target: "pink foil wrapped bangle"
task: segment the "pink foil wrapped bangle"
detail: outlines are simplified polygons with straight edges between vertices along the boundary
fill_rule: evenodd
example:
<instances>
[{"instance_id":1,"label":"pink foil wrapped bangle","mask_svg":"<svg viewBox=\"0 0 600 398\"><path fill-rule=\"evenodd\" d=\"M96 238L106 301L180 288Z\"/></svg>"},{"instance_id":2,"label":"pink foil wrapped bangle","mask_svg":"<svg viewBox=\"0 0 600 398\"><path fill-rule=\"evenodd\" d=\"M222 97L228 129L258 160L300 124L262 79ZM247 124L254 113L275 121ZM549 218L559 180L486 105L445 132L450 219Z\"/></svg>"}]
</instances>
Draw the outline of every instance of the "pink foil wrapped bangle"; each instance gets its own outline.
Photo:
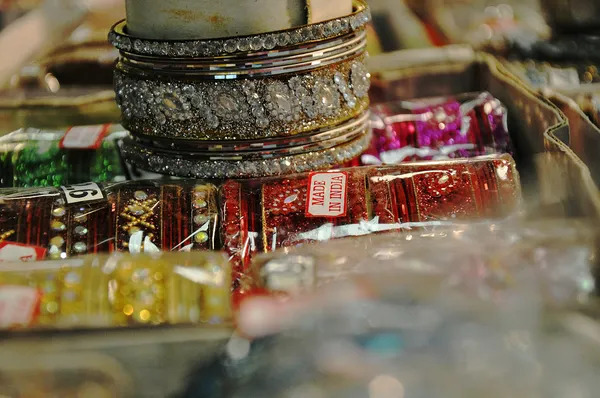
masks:
<instances>
[{"instance_id":1,"label":"pink foil wrapped bangle","mask_svg":"<svg viewBox=\"0 0 600 398\"><path fill-rule=\"evenodd\" d=\"M506 121L507 111L500 102L488 93L484 92L478 95L468 94L454 98L440 98L410 101L401 101L379 104L372 107L373 140L369 150L364 153L361 159L363 164L393 164L405 161L457 158L479 156L479 155L511 152L511 143Z\"/></svg>"}]
</instances>

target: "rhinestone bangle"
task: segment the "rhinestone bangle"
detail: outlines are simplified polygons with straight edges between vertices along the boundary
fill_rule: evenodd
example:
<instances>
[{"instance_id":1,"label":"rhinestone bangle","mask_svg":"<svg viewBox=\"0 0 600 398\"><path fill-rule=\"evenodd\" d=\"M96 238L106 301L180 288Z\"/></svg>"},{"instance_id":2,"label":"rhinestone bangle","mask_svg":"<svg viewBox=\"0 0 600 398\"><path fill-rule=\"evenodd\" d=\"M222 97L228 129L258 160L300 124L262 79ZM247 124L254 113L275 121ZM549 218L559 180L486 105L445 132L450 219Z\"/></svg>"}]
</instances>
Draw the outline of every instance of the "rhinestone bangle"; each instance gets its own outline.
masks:
<instances>
[{"instance_id":1,"label":"rhinestone bangle","mask_svg":"<svg viewBox=\"0 0 600 398\"><path fill-rule=\"evenodd\" d=\"M225 179L223 178L249 178L273 176L317 170L322 170L351 161L360 155L370 144L372 135L369 127L365 127L364 133L354 140L332 148L295 155L261 159L245 160L200 159L196 157L168 154L157 149L141 147L132 140L125 140L123 144L123 154L127 160L144 171L181 177Z\"/></svg>"},{"instance_id":2,"label":"rhinestone bangle","mask_svg":"<svg viewBox=\"0 0 600 398\"><path fill-rule=\"evenodd\" d=\"M204 40L184 40L180 41L166 40L148 40L134 37L128 34L125 20L121 21L114 26L109 34L109 42L123 53L151 56L183 58L216 57L225 57L238 54L253 54L291 47L317 41L331 39L363 28L371 19L370 10L364 0L356 0L353 13L345 17L314 24L307 25L281 31L241 37Z\"/></svg>"},{"instance_id":3,"label":"rhinestone bangle","mask_svg":"<svg viewBox=\"0 0 600 398\"><path fill-rule=\"evenodd\" d=\"M139 135L132 136L132 140L141 146L156 148L164 152L171 152L174 156L187 153L200 158L209 158L230 159L234 160L264 158L276 156L283 156L316 150L330 148L351 140L364 133L365 125L368 121L370 116L370 112L365 112L356 118L339 125L289 137L283 137L264 140L201 141L178 140L178 141L161 138L147 137Z\"/></svg>"},{"instance_id":4,"label":"rhinestone bangle","mask_svg":"<svg viewBox=\"0 0 600 398\"><path fill-rule=\"evenodd\" d=\"M127 54L120 57L119 68L137 75L144 75L181 78L185 77L203 80L237 80L245 78L253 78L279 76L310 71L339 63L343 61L361 56L365 53L367 38L366 30L363 29L332 40L321 42L317 44L298 47L297 49L228 59L224 60L219 58L186 60L163 57L134 56Z\"/></svg>"},{"instance_id":5,"label":"rhinestone bangle","mask_svg":"<svg viewBox=\"0 0 600 398\"><path fill-rule=\"evenodd\" d=\"M186 80L165 80L136 75L122 69L116 70L115 83L118 103L122 111L123 125L135 135L161 138L192 140L252 140L295 135L336 125L359 115L367 109L370 77L361 57L346 61L331 67L321 68L309 73L279 78L228 80L215 82Z\"/></svg>"}]
</instances>

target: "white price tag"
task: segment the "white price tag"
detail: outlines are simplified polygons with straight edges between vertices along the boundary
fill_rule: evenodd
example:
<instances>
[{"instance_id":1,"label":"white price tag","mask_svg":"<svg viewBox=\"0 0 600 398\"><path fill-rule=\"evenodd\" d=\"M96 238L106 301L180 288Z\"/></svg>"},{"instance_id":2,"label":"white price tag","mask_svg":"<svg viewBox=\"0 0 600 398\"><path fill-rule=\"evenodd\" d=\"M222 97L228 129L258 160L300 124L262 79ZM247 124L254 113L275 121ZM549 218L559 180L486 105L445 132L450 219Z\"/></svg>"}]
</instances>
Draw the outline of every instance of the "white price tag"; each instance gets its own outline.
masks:
<instances>
[{"instance_id":1,"label":"white price tag","mask_svg":"<svg viewBox=\"0 0 600 398\"><path fill-rule=\"evenodd\" d=\"M39 290L30 287L6 285L0 285L0 329L5 329L17 326L26 326L32 323L37 313L40 298L40 294Z\"/></svg>"},{"instance_id":2,"label":"white price tag","mask_svg":"<svg viewBox=\"0 0 600 398\"><path fill-rule=\"evenodd\" d=\"M326 217L333 218L345 216L347 211L347 181L348 177L346 172L316 172L310 174L306 213L306 217Z\"/></svg>"},{"instance_id":3,"label":"white price tag","mask_svg":"<svg viewBox=\"0 0 600 398\"><path fill-rule=\"evenodd\" d=\"M46 252L45 248L33 246L10 242L0 242L0 263L5 262L26 262L44 259Z\"/></svg>"},{"instance_id":4,"label":"white price tag","mask_svg":"<svg viewBox=\"0 0 600 398\"><path fill-rule=\"evenodd\" d=\"M110 125L101 125L97 126L82 126L69 128L62 139L59 145L61 149L98 149L104 137L110 128Z\"/></svg>"},{"instance_id":5,"label":"white price tag","mask_svg":"<svg viewBox=\"0 0 600 398\"><path fill-rule=\"evenodd\" d=\"M104 194L101 189L97 184L92 182L87 183L79 184L61 187L65 195L67 203L70 204L94 201L100 200L104 199Z\"/></svg>"}]
</instances>

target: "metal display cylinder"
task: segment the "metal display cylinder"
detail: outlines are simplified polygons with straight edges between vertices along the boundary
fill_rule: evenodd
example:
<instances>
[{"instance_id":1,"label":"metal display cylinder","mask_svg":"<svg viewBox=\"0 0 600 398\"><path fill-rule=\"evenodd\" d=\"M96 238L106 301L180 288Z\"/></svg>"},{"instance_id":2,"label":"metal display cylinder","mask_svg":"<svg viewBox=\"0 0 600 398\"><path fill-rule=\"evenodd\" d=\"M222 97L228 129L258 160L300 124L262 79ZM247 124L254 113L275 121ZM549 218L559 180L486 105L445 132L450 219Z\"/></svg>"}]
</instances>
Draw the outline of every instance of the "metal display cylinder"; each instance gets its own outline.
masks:
<instances>
[{"instance_id":1,"label":"metal display cylinder","mask_svg":"<svg viewBox=\"0 0 600 398\"><path fill-rule=\"evenodd\" d=\"M292 28L306 24L339 17L351 13L352 0L254 0L248 1L230 0L126 0L129 33L140 38L178 40L203 38L204 39L250 35Z\"/></svg>"}]
</instances>

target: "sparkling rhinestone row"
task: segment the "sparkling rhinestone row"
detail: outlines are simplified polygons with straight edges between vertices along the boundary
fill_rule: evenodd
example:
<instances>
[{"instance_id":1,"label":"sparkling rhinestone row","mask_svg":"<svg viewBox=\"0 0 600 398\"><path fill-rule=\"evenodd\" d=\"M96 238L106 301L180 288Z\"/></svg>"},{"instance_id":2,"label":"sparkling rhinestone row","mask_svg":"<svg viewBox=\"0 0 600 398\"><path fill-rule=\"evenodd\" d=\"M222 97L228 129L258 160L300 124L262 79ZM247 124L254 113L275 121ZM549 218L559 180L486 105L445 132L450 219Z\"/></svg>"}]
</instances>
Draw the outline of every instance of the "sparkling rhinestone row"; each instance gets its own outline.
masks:
<instances>
[{"instance_id":1,"label":"sparkling rhinestone row","mask_svg":"<svg viewBox=\"0 0 600 398\"><path fill-rule=\"evenodd\" d=\"M209 184L205 185L198 185L194 187L192 194L192 218L194 234L193 235L193 250L206 250L211 249L209 242L212 223L216 214L216 206L214 202L214 192L217 190L215 186Z\"/></svg>"},{"instance_id":2,"label":"sparkling rhinestone row","mask_svg":"<svg viewBox=\"0 0 600 398\"><path fill-rule=\"evenodd\" d=\"M87 241L88 232L87 223L87 216L85 213L86 208L79 208L72 217L70 229L72 235L70 241L68 238L68 224L69 212L66 207L63 199L58 199L54 204L52 211L52 218L50 224L50 229L53 235L50 241L50 245L48 254L51 259L67 258L69 254L80 255L87 254L88 250ZM68 241L74 242L69 249L67 247Z\"/></svg>"},{"instance_id":3,"label":"sparkling rhinestone row","mask_svg":"<svg viewBox=\"0 0 600 398\"><path fill-rule=\"evenodd\" d=\"M371 19L370 9L366 8L361 11L349 16L325 22L308 25L290 30L263 34L253 36L224 39L185 41L161 41L140 39L129 36L124 33L126 23L117 24L109 34L108 39L111 44L121 51L145 55L168 57L215 57L239 53L248 53L266 51L317 41L333 38L363 28Z\"/></svg>"},{"instance_id":4,"label":"sparkling rhinestone row","mask_svg":"<svg viewBox=\"0 0 600 398\"><path fill-rule=\"evenodd\" d=\"M270 159L237 161L203 160L188 159L166 155L138 147L129 140L124 143L123 152L126 160L146 171L182 177L205 178L246 178L276 176L287 174L305 172L313 170L321 170L345 163L359 156L369 146L371 139L371 134L369 129L364 135L346 144L333 148L291 156Z\"/></svg>"},{"instance_id":5,"label":"sparkling rhinestone row","mask_svg":"<svg viewBox=\"0 0 600 398\"><path fill-rule=\"evenodd\" d=\"M171 138L222 140L237 139L256 139L295 134L313 130L320 127L336 124L355 116L367 107L370 76L363 62L356 60L339 66L336 71L328 69L296 76L284 80L268 79L210 82L169 82L145 80L117 70L115 81L118 104L122 112L124 125L133 133Z\"/></svg>"}]
</instances>

